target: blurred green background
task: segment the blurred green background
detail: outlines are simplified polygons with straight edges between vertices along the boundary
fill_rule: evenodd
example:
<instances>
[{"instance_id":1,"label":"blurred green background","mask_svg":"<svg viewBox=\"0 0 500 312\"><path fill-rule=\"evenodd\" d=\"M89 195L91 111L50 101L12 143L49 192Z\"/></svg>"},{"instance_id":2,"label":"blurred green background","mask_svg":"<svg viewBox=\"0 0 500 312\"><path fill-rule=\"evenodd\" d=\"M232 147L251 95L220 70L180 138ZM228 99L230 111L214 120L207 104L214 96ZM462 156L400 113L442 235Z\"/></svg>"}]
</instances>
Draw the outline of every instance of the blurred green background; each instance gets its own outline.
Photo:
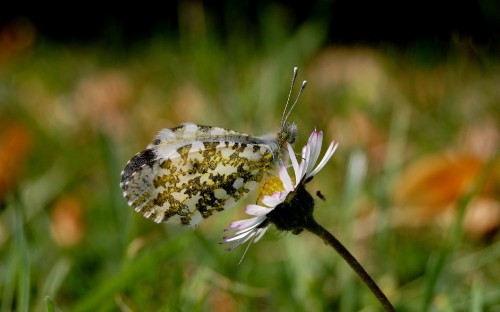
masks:
<instances>
[{"instance_id":1,"label":"blurred green background","mask_svg":"<svg viewBox=\"0 0 500 312\"><path fill-rule=\"evenodd\" d=\"M204 221L194 230L168 224L155 224L128 208L119 188L120 172L130 157L145 147L159 130L188 122L218 126L258 135L277 131L295 65L300 68L298 79L310 82L290 118L299 125L300 135L294 147L299 150L315 127L325 132L325 140L341 142L335 156L309 187L312 194L320 189L327 201L317 200L315 219L337 236L367 269L399 311L500 311L500 165L499 160L500 76L498 52L498 4L483 0L475 12L462 4L450 8L443 4L437 10L425 1L416 12L434 12L418 20L430 22L410 26L403 9L395 13L396 19L388 21L383 5L324 1L312 4L274 2L243 6L182 0L164 12L144 4L127 15L91 15L95 7L82 7L85 21L70 14L37 14L36 10L3 16L0 38L0 311L380 311L379 303L337 254L309 233L293 235L270 230L260 242L251 246L242 263L238 266L244 247L228 253L220 242L227 223L244 217L243 207L255 199L252 194L233 209ZM457 14L465 18L462 24L454 24ZM396 23L391 27L377 23L381 20ZM450 9L459 7L463 16Z\"/></svg>"}]
</instances>

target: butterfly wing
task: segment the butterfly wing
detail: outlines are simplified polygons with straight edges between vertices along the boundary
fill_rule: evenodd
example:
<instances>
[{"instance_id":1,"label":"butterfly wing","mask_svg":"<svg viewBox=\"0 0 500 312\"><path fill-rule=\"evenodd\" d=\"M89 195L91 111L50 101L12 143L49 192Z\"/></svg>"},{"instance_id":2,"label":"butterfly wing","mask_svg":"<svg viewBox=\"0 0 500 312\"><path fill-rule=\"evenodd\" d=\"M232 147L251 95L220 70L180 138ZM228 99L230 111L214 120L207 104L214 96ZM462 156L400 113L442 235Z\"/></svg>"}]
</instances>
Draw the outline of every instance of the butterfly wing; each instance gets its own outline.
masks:
<instances>
[{"instance_id":1,"label":"butterfly wing","mask_svg":"<svg viewBox=\"0 0 500 312\"><path fill-rule=\"evenodd\" d=\"M127 164L122 172L121 183L123 194L129 205L146 217L157 222L173 221L195 226L201 219L209 217L214 213L229 208L258 185L272 164L278 152L279 146L275 140L264 139L217 127L200 126L192 124L186 124L176 128L162 130L145 150L135 155Z\"/></svg>"}]
</instances>

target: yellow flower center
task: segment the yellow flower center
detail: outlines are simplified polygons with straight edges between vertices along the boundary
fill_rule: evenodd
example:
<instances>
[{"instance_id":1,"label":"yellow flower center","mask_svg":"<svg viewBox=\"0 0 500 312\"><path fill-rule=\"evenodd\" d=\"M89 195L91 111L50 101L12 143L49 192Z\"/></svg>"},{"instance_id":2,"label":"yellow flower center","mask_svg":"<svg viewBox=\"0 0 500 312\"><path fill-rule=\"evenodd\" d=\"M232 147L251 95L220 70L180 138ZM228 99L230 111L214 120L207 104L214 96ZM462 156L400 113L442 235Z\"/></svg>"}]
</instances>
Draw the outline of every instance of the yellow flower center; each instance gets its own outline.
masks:
<instances>
[{"instance_id":1,"label":"yellow flower center","mask_svg":"<svg viewBox=\"0 0 500 312\"><path fill-rule=\"evenodd\" d=\"M268 175L259 186L257 191L258 193L257 203L263 204L262 203L261 201L264 196L269 196L273 194L284 190L284 187L282 182L279 176L272 176Z\"/></svg>"}]
</instances>

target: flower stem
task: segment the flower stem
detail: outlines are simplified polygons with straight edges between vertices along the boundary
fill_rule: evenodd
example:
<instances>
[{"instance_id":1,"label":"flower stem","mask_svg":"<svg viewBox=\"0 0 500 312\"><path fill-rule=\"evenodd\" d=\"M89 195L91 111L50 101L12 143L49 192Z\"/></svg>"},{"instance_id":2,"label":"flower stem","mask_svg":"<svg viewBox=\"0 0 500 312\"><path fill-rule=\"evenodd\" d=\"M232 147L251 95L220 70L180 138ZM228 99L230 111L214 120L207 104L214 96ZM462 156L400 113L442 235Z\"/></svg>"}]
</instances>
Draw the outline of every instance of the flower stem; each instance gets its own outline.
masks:
<instances>
[{"instance_id":1,"label":"flower stem","mask_svg":"<svg viewBox=\"0 0 500 312\"><path fill-rule=\"evenodd\" d=\"M349 265L361 279L369 288L379 301L386 311L394 312L396 310L371 277L356 259L343 245L336 237L319 224L311 217L305 228L305 229L322 238L324 242L334 248L337 252Z\"/></svg>"}]
</instances>

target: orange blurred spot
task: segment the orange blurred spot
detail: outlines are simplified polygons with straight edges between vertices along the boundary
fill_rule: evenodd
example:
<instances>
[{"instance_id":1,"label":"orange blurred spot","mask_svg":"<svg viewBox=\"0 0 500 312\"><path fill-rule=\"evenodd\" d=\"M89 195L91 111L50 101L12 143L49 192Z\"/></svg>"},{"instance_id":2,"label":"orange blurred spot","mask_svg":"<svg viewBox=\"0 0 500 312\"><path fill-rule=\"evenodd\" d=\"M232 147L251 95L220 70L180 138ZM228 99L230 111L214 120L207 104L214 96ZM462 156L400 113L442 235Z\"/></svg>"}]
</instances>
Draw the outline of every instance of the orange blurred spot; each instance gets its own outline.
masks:
<instances>
[{"instance_id":1,"label":"orange blurred spot","mask_svg":"<svg viewBox=\"0 0 500 312\"><path fill-rule=\"evenodd\" d=\"M179 87L175 93L172 104L173 112L175 119L180 121L191 120L198 120L203 114L203 107L207 106L204 96L199 88L190 84L186 84Z\"/></svg>"},{"instance_id":2,"label":"orange blurred spot","mask_svg":"<svg viewBox=\"0 0 500 312\"><path fill-rule=\"evenodd\" d=\"M448 224L453 218L457 202L471 190L475 183L480 183L479 179L486 164L484 160L477 156L457 153L442 153L421 158L409 165L394 185L394 202L399 209L395 212L401 225L408 226L418 226L436 221L444 221ZM498 192L498 181L500 177L500 163L497 161L493 169L486 173L486 179L477 192L476 196L467 206L464 218L464 229L473 236L481 236L492 231L500 226L500 206L496 192Z\"/></svg>"},{"instance_id":3,"label":"orange blurred spot","mask_svg":"<svg viewBox=\"0 0 500 312\"><path fill-rule=\"evenodd\" d=\"M471 187L477 176L482 165L482 160L474 156L451 154L439 154L420 159L408 167L395 185L395 197L396 203L406 205L417 205L430 211L438 210L453 203L464 194Z\"/></svg>"},{"instance_id":4,"label":"orange blurred spot","mask_svg":"<svg viewBox=\"0 0 500 312\"><path fill-rule=\"evenodd\" d=\"M32 46L34 42L36 36L36 31L34 27L31 22L26 19L22 18L18 18L10 22L0 29L0 64L1 64L9 60L10 57L15 56L20 52Z\"/></svg>"},{"instance_id":5,"label":"orange blurred spot","mask_svg":"<svg viewBox=\"0 0 500 312\"><path fill-rule=\"evenodd\" d=\"M210 293L208 299L210 307L212 311L218 311L222 312L227 311L233 311L237 310L237 304L232 296L226 291L220 289L214 288Z\"/></svg>"},{"instance_id":6,"label":"orange blurred spot","mask_svg":"<svg viewBox=\"0 0 500 312\"><path fill-rule=\"evenodd\" d=\"M72 246L78 243L83 238L84 228L81 202L72 197L63 197L54 204L51 215L52 227L52 236L59 245L64 246Z\"/></svg>"},{"instance_id":7,"label":"orange blurred spot","mask_svg":"<svg viewBox=\"0 0 500 312\"><path fill-rule=\"evenodd\" d=\"M103 130L108 134L114 137L121 137L126 126L122 107L130 101L133 93L131 84L126 73L119 70L107 70L85 78L80 81L75 92L75 101L78 114L91 124L94 128Z\"/></svg>"},{"instance_id":8,"label":"orange blurred spot","mask_svg":"<svg viewBox=\"0 0 500 312\"><path fill-rule=\"evenodd\" d=\"M24 168L24 164L27 156L31 150L32 142L32 135L26 127L20 124L10 124L0 132L0 202L4 197L6 192L13 187L18 180Z\"/></svg>"},{"instance_id":9,"label":"orange blurred spot","mask_svg":"<svg viewBox=\"0 0 500 312\"><path fill-rule=\"evenodd\" d=\"M466 232L477 238L483 237L496 231L500 224L500 202L485 198L478 198L471 203L467 209L464 219L464 227Z\"/></svg>"}]
</instances>

